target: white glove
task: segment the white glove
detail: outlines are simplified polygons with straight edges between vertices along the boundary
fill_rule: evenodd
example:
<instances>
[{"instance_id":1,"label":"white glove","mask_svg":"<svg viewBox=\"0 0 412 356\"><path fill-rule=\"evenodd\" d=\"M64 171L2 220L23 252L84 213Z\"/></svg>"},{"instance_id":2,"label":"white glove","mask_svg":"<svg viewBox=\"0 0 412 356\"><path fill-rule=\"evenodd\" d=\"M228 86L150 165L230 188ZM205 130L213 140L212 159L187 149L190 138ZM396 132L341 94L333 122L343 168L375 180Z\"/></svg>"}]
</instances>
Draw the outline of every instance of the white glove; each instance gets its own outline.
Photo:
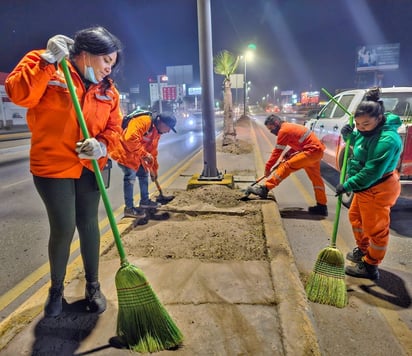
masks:
<instances>
[{"instance_id":1,"label":"white glove","mask_svg":"<svg viewBox=\"0 0 412 356\"><path fill-rule=\"evenodd\" d=\"M143 158L142 156L143 161L148 165L152 165L154 161L153 156L149 153L147 153Z\"/></svg>"},{"instance_id":2,"label":"white glove","mask_svg":"<svg viewBox=\"0 0 412 356\"><path fill-rule=\"evenodd\" d=\"M82 141L76 142L76 146L75 150L78 154L78 157L82 159L98 159L107 155L107 149L105 145L94 138L89 138Z\"/></svg>"},{"instance_id":3,"label":"white glove","mask_svg":"<svg viewBox=\"0 0 412 356\"><path fill-rule=\"evenodd\" d=\"M47 47L46 51L40 55L43 59L50 63L60 63L63 58L69 56L69 50L68 46L74 43L72 39L66 36L62 35L56 35L48 40Z\"/></svg>"}]
</instances>

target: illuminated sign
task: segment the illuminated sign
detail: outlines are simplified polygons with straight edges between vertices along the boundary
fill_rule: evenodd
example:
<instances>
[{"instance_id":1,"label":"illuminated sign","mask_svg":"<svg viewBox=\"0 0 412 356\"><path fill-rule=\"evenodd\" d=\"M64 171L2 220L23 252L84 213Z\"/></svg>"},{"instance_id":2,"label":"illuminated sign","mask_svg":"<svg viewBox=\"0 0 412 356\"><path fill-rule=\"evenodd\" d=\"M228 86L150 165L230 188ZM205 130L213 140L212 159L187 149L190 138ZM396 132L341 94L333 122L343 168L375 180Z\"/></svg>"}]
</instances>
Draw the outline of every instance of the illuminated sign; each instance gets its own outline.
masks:
<instances>
[{"instance_id":1,"label":"illuminated sign","mask_svg":"<svg viewBox=\"0 0 412 356\"><path fill-rule=\"evenodd\" d=\"M168 100L166 101L172 100L176 100L177 95L177 91L176 86L165 86L163 87L162 88L162 94L163 100Z\"/></svg>"},{"instance_id":2,"label":"illuminated sign","mask_svg":"<svg viewBox=\"0 0 412 356\"><path fill-rule=\"evenodd\" d=\"M201 87L191 87L193 88L188 88L188 95L201 95Z\"/></svg>"},{"instance_id":3,"label":"illuminated sign","mask_svg":"<svg viewBox=\"0 0 412 356\"><path fill-rule=\"evenodd\" d=\"M398 43L392 43L394 44L368 45L361 46L357 48L357 53L356 72L364 71L385 70L393 70L399 68L400 44Z\"/></svg>"},{"instance_id":4,"label":"illuminated sign","mask_svg":"<svg viewBox=\"0 0 412 356\"><path fill-rule=\"evenodd\" d=\"M311 92L302 92L301 95L301 104L317 104L319 101L319 91L313 91Z\"/></svg>"}]
</instances>

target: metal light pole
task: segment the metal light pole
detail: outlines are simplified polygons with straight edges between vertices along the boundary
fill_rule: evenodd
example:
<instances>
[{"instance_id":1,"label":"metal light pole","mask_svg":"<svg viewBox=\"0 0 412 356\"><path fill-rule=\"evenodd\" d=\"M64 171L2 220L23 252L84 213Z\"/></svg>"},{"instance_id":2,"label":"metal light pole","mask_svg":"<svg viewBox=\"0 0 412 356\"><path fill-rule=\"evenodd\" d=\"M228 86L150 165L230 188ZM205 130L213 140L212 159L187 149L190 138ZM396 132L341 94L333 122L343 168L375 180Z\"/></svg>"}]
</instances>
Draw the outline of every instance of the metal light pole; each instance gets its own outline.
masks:
<instances>
[{"instance_id":1,"label":"metal light pole","mask_svg":"<svg viewBox=\"0 0 412 356\"><path fill-rule=\"evenodd\" d=\"M243 115L246 116L246 106L247 88L247 83L246 79L247 69L247 56L245 53L244 58L244 99L243 105L244 103L244 110Z\"/></svg>"},{"instance_id":2,"label":"metal light pole","mask_svg":"<svg viewBox=\"0 0 412 356\"><path fill-rule=\"evenodd\" d=\"M203 136L204 162L203 170L199 180L221 180L223 176L217 169L216 143L215 138L215 124L213 92L214 87L213 78L212 32L211 27L211 7L210 0L197 0L198 14L198 27L199 49L199 57L202 97Z\"/></svg>"},{"instance_id":3,"label":"metal light pole","mask_svg":"<svg viewBox=\"0 0 412 356\"><path fill-rule=\"evenodd\" d=\"M161 75L157 75L157 84L158 88L159 108L159 113L163 112L162 111L162 91L160 82L160 78L162 77Z\"/></svg>"},{"instance_id":4,"label":"metal light pole","mask_svg":"<svg viewBox=\"0 0 412 356\"><path fill-rule=\"evenodd\" d=\"M248 49L246 52L243 57L244 59L244 89L244 111L243 115L246 116L247 94L247 82L246 78L247 74L247 60L253 57L254 52L256 49L256 45L254 44L250 44L248 45Z\"/></svg>"}]
</instances>

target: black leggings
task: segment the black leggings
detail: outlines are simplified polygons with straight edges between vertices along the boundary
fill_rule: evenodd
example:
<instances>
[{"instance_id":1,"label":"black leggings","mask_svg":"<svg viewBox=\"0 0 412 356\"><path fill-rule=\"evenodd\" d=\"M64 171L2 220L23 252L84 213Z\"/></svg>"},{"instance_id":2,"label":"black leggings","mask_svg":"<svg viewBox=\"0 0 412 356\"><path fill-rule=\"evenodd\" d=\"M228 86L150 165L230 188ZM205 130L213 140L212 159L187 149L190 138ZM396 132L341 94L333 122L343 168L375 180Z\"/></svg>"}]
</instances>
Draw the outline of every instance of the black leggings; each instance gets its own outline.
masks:
<instances>
[{"instance_id":1,"label":"black leggings","mask_svg":"<svg viewBox=\"0 0 412 356\"><path fill-rule=\"evenodd\" d=\"M35 186L45 205L49 219L50 231L48 251L52 286L61 286L64 281L68 261L70 254L70 246L77 226L79 235L80 249L85 271L86 282L93 282L98 281L98 273L100 238L98 222L98 207L100 199L100 194L98 190L94 173L84 167L82 174L79 179L61 178L46 178L33 176Z\"/></svg>"}]
</instances>

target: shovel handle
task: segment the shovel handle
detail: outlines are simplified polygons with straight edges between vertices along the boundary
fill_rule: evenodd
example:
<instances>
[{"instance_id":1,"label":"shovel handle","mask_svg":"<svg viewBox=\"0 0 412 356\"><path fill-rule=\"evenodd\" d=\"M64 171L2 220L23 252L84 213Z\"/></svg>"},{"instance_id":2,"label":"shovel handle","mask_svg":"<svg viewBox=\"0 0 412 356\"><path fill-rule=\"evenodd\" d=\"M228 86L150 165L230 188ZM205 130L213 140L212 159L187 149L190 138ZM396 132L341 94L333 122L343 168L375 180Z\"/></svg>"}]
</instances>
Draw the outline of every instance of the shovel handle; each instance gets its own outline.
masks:
<instances>
[{"instance_id":1,"label":"shovel handle","mask_svg":"<svg viewBox=\"0 0 412 356\"><path fill-rule=\"evenodd\" d=\"M164 195L162 194L162 190L157 178L154 180L154 182L159 192L160 196Z\"/></svg>"},{"instance_id":2,"label":"shovel handle","mask_svg":"<svg viewBox=\"0 0 412 356\"><path fill-rule=\"evenodd\" d=\"M255 185L261 181L265 178L265 175L264 175L260 177L256 180L255 179L255 183L254 181L250 186L254 186Z\"/></svg>"}]
</instances>

